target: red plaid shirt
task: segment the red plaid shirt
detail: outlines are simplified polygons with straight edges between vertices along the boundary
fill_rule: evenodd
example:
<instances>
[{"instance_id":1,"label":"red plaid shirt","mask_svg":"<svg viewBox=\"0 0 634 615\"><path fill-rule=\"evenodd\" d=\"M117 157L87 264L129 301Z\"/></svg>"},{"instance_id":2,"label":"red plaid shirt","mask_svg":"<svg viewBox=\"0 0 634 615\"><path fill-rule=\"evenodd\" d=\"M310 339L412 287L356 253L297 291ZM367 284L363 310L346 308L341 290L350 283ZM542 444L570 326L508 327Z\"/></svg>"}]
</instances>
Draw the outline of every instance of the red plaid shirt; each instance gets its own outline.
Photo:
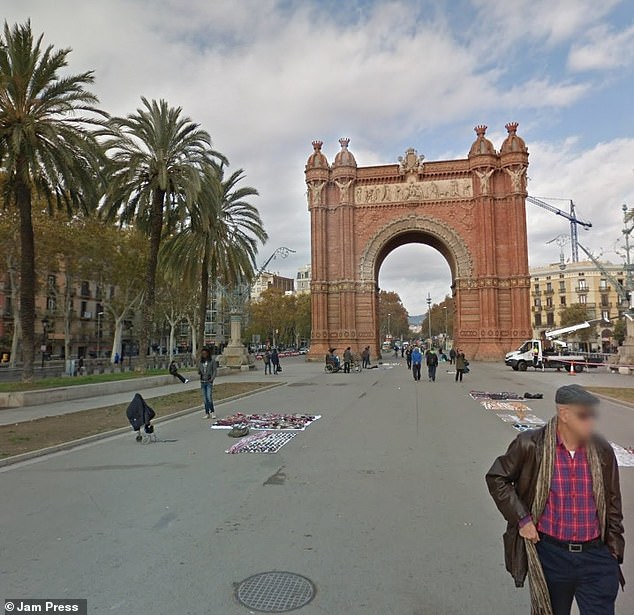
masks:
<instances>
[{"instance_id":1,"label":"red plaid shirt","mask_svg":"<svg viewBox=\"0 0 634 615\"><path fill-rule=\"evenodd\" d=\"M585 449L579 447L573 457L558 437L550 493L543 513L538 523L538 531L565 542L581 543L600 537L600 526L594 497L591 473Z\"/></svg>"}]
</instances>

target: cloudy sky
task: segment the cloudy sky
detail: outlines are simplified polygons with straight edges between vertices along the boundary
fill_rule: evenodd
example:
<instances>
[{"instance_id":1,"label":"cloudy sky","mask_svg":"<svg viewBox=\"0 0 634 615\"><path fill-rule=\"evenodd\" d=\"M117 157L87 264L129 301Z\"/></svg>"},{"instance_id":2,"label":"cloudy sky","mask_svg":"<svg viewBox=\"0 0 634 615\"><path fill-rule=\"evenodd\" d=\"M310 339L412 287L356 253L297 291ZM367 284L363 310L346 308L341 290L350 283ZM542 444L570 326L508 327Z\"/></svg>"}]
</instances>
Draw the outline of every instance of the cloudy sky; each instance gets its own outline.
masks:
<instances>
[{"instance_id":1,"label":"cloudy sky","mask_svg":"<svg viewBox=\"0 0 634 615\"><path fill-rule=\"evenodd\" d=\"M473 125L485 123L497 148L502 143L505 122L516 120L531 152L529 192L538 196L574 198L580 215L594 222L593 231L581 233L583 244L613 260L623 202L634 206L634 124L631 119L634 96L634 4L629 0L456 0L437 1L301 0L2 0L3 15L9 22L31 18L34 30L45 32L47 41L74 48L72 60L74 70L95 69L101 106L113 114L126 114L138 106L140 96L169 99L211 132L215 147L229 156L233 166L246 168L249 182L260 190L258 202L271 238L262 251L263 260L280 244L298 250L296 255L273 266L283 274L294 274L297 267L309 261L309 224L302 171L314 137L324 139L324 151L331 160L338 149L337 138L347 135L359 165L394 162L407 146L414 146L430 160L465 156L474 138ZM449 289L448 265L432 249L409 245L390 254L380 273L380 287L400 292L410 313L422 313L427 292L439 301ZM545 243L568 228L564 220L528 205L532 265L558 261L559 248Z\"/></svg>"}]
</instances>

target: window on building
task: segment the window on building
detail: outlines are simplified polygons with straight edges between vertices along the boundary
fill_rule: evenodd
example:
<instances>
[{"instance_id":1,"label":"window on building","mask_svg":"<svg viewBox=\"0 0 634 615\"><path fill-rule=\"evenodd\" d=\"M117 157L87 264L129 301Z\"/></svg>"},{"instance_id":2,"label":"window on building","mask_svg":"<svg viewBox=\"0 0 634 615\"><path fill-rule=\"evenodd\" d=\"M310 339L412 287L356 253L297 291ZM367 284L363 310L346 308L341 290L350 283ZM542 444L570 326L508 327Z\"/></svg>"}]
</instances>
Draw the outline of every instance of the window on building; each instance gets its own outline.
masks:
<instances>
[{"instance_id":1,"label":"window on building","mask_svg":"<svg viewBox=\"0 0 634 615\"><path fill-rule=\"evenodd\" d=\"M535 284L534 287L534 291L537 293L541 292L540 291L540 286L539 284Z\"/></svg>"},{"instance_id":2,"label":"window on building","mask_svg":"<svg viewBox=\"0 0 634 615\"><path fill-rule=\"evenodd\" d=\"M580 290L587 290L587 281L584 279L579 279L578 284Z\"/></svg>"},{"instance_id":3,"label":"window on building","mask_svg":"<svg viewBox=\"0 0 634 615\"><path fill-rule=\"evenodd\" d=\"M95 298L98 300L102 300L103 296L102 288L101 285L98 284L96 287L95 292Z\"/></svg>"},{"instance_id":4,"label":"window on building","mask_svg":"<svg viewBox=\"0 0 634 615\"><path fill-rule=\"evenodd\" d=\"M10 317L14 316L13 315L13 305L12 298L7 296L6 298L5 296L5 316Z\"/></svg>"},{"instance_id":5,"label":"window on building","mask_svg":"<svg viewBox=\"0 0 634 615\"><path fill-rule=\"evenodd\" d=\"M580 295L579 298L579 303L582 304L587 304L587 295Z\"/></svg>"},{"instance_id":6,"label":"window on building","mask_svg":"<svg viewBox=\"0 0 634 615\"><path fill-rule=\"evenodd\" d=\"M564 296L560 296L560 305L562 306L566 306L566 297Z\"/></svg>"},{"instance_id":7,"label":"window on building","mask_svg":"<svg viewBox=\"0 0 634 615\"><path fill-rule=\"evenodd\" d=\"M56 276L52 274L47 276L47 285L49 292L54 292L56 289Z\"/></svg>"},{"instance_id":8,"label":"window on building","mask_svg":"<svg viewBox=\"0 0 634 615\"><path fill-rule=\"evenodd\" d=\"M566 292L566 289L565 282L560 280L559 285L560 292Z\"/></svg>"},{"instance_id":9,"label":"window on building","mask_svg":"<svg viewBox=\"0 0 634 615\"><path fill-rule=\"evenodd\" d=\"M88 313L87 302L85 301L81 301L80 306L80 318L89 318Z\"/></svg>"},{"instance_id":10,"label":"window on building","mask_svg":"<svg viewBox=\"0 0 634 615\"><path fill-rule=\"evenodd\" d=\"M85 297L89 297L90 295L90 283L87 281L82 281L81 283L80 290L81 296Z\"/></svg>"},{"instance_id":11,"label":"window on building","mask_svg":"<svg viewBox=\"0 0 634 615\"><path fill-rule=\"evenodd\" d=\"M535 297L534 302L535 307L541 307L541 299Z\"/></svg>"},{"instance_id":12,"label":"window on building","mask_svg":"<svg viewBox=\"0 0 634 615\"><path fill-rule=\"evenodd\" d=\"M605 279L601 279L600 282L599 286L600 290L606 290L608 289L607 280Z\"/></svg>"},{"instance_id":13,"label":"window on building","mask_svg":"<svg viewBox=\"0 0 634 615\"><path fill-rule=\"evenodd\" d=\"M548 297L546 301L546 305L548 308L552 308L553 306L553 302L552 297Z\"/></svg>"},{"instance_id":14,"label":"window on building","mask_svg":"<svg viewBox=\"0 0 634 615\"><path fill-rule=\"evenodd\" d=\"M546 289L547 292L552 292L552 284L551 282L547 282Z\"/></svg>"},{"instance_id":15,"label":"window on building","mask_svg":"<svg viewBox=\"0 0 634 615\"><path fill-rule=\"evenodd\" d=\"M542 320L541 313L536 313L535 316L535 327L541 327L542 325Z\"/></svg>"},{"instance_id":16,"label":"window on building","mask_svg":"<svg viewBox=\"0 0 634 615\"><path fill-rule=\"evenodd\" d=\"M56 302L56 297L50 294L47 298L47 302L46 304L48 313L49 312L55 312L57 307Z\"/></svg>"},{"instance_id":17,"label":"window on building","mask_svg":"<svg viewBox=\"0 0 634 615\"><path fill-rule=\"evenodd\" d=\"M603 311L602 314L602 318L604 321L608 321L610 317L609 312L610 311Z\"/></svg>"},{"instance_id":18,"label":"window on building","mask_svg":"<svg viewBox=\"0 0 634 615\"><path fill-rule=\"evenodd\" d=\"M546 315L546 323L548 326L552 326L555 324L554 321L554 313L552 312L548 312Z\"/></svg>"},{"instance_id":19,"label":"window on building","mask_svg":"<svg viewBox=\"0 0 634 615\"><path fill-rule=\"evenodd\" d=\"M609 305L609 296L606 294L602 294L601 297L601 306L604 307L608 307Z\"/></svg>"}]
</instances>

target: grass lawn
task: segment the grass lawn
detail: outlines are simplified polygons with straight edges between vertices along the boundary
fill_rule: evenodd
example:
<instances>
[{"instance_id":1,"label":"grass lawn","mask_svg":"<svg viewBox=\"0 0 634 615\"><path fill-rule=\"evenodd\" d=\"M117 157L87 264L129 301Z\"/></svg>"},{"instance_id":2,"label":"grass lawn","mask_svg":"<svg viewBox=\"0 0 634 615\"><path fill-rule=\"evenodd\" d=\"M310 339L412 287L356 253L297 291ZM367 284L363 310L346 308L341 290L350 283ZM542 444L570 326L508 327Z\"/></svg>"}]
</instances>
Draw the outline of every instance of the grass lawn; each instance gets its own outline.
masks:
<instances>
[{"instance_id":1,"label":"grass lawn","mask_svg":"<svg viewBox=\"0 0 634 615\"><path fill-rule=\"evenodd\" d=\"M618 400L628 402L634 404L634 388L618 387L587 387L590 391Z\"/></svg>"},{"instance_id":2,"label":"grass lawn","mask_svg":"<svg viewBox=\"0 0 634 615\"><path fill-rule=\"evenodd\" d=\"M39 379L30 383L14 382L0 383L0 393L14 392L83 385L125 380L144 377L165 375L168 374L168 370L151 370L149 371L112 373L91 375L72 377L58 377Z\"/></svg>"},{"instance_id":3,"label":"grass lawn","mask_svg":"<svg viewBox=\"0 0 634 615\"><path fill-rule=\"evenodd\" d=\"M10 425L0 426L0 459L40 449L130 425L124 412L129 404L125 403L52 417L48 417ZM148 403L155 411L158 417L163 417L183 410L202 405L200 390L193 390L149 399ZM219 401L237 395L252 392L264 387L268 387L271 383L243 382L217 384L214 388L214 400Z\"/></svg>"}]
</instances>

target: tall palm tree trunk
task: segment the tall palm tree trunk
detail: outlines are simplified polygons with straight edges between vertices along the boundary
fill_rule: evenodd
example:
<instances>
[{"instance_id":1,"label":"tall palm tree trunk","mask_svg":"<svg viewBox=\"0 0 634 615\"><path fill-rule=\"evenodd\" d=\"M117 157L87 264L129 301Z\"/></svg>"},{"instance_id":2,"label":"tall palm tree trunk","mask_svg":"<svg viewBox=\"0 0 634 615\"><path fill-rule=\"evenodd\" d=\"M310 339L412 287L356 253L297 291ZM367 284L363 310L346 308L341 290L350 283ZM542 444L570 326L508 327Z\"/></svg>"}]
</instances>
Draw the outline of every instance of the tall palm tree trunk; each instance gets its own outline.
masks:
<instances>
[{"instance_id":1,"label":"tall palm tree trunk","mask_svg":"<svg viewBox=\"0 0 634 615\"><path fill-rule=\"evenodd\" d=\"M154 310L156 295L156 275L158 263L158 257L163 226L163 215L164 209L165 191L160 189L156 189L153 195L151 220L149 254L146 272L146 292L142 312L143 321L141 331L140 346L139 351L143 362L146 363L147 356L154 319Z\"/></svg>"},{"instance_id":2,"label":"tall palm tree trunk","mask_svg":"<svg viewBox=\"0 0 634 615\"><path fill-rule=\"evenodd\" d=\"M23 352L23 369L22 378L27 383L33 379L35 340L35 292L36 288L34 235L32 217L31 190L27 182L23 180L24 173L19 173L27 165L18 163L18 178L15 190L16 202L20 216L20 246L21 250L20 261L20 316L22 332Z\"/></svg>"},{"instance_id":3,"label":"tall palm tree trunk","mask_svg":"<svg viewBox=\"0 0 634 615\"><path fill-rule=\"evenodd\" d=\"M202 349L204 345L205 328L206 316L209 298L209 255L207 246L205 246L203 260L201 268L201 285L199 309L198 336L198 348Z\"/></svg>"}]
</instances>

